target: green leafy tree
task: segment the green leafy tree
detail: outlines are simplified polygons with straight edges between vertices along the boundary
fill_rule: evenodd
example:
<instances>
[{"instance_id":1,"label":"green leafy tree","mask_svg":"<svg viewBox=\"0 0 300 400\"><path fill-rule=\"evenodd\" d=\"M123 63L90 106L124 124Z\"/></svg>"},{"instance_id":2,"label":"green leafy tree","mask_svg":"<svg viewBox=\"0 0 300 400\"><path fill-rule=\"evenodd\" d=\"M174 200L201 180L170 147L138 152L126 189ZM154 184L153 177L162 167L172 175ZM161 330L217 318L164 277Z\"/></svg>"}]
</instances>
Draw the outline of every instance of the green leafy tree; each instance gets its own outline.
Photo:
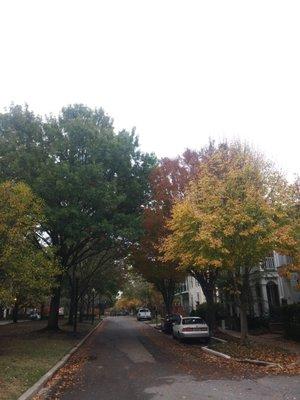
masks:
<instances>
[{"instance_id":1,"label":"green leafy tree","mask_svg":"<svg viewBox=\"0 0 300 400\"><path fill-rule=\"evenodd\" d=\"M45 219L42 223L40 239L53 248L61 266L61 273L57 278L57 285L52 294L48 324L49 329L58 329L58 312L60 301L61 284L65 273L72 267L98 254L116 247L125 249L138 235L140 226L139 218L141 205L147 196L148 184L148 176L153 164L153 157L141 153L138 148L138 142L134 132L129 133L125 131L115 133L112 120L100 109L93 110L82 105L75 105L64 108L58 117L49 117L45 121L31 113L27 107L14 106L6 113L0 115L0 180L13 179L26 182L38 196L42 198L45 204Z\"/></svg>"}]
</instances>

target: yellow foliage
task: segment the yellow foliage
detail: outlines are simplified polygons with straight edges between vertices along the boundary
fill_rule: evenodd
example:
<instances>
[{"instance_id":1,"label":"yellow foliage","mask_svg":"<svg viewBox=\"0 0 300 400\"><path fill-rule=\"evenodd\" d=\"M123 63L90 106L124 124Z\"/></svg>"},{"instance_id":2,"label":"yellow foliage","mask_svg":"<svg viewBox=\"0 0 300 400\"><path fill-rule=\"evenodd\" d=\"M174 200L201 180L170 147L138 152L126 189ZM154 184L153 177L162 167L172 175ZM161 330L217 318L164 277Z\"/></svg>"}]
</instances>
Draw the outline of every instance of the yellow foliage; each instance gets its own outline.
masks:
<instances>
[{"instance_id":1,"label":"yellow foliage","mask_svg":"<svg viewBox=\"0 0 300 400\"><path fill-rule=\"evenodd\" d=\"M299 258L299 242L296 236L296 227L292 212L294 202L291 187L281 175L277 172L258 155L245 146L236 143L231 145L220 147L202 161L200 165L198 177L191 184L187 195L185 199L176 203L168 226L171 232L162 246L165 260L178 260L182 269L194 268L199 269L213 268L230 270L234 268L255 266L267 256L270 251L275 250L293 257L295 265Z\"/></svg>"},{"instance_id":2,"label":"yellow foliage","mask_svg":"<svg viewBox=\"0 0 300 400\"><path fill-rule=\"evenodd\" d=\"M136 298L131 299L124 297L125 298L121 297L122 298L118 299L115 305L115 308L118 310L136 310L137 308L142 306L142 303L140 299L136 299Z\"/></svg>"},{"instance_id":3,"label":"yellow foliage","mask_svg":"<svg viewBox=\"0 0 300 400\"><path fill-rule=\"evenodd\" d=\"M38 242L34 242L35 235L40 225L43 218L43 205L40 199L36 197L28 186L23 183L5 182L0 185L0 266L1 280L0 301L10 304L16 297L18 302L24 304L48 294L54 282L54 277L58 271L56 264L49 249L39 247Z\"/></svg>"}]
</instances>

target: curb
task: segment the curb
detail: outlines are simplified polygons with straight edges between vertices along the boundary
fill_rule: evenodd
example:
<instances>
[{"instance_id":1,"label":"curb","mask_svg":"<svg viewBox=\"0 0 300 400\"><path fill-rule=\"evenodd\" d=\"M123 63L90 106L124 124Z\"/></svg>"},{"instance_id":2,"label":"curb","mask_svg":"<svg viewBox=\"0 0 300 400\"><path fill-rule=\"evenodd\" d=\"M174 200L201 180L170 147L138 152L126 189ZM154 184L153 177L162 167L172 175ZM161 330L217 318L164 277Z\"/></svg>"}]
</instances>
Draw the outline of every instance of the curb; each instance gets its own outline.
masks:
<instances>
[{"instance_id":1,"label":"curb","mask_svg":"<svg viewBox=\"0 0 300 400\"><path fill-rule=\"evenodd\" d=\"M223 343L227 343L227 341L223 339L222 339L212 336L211 338L219 342Z\"/></svg>"},{"instance_id":2,"label":"curb","mask_svg":"<svg viewBox=\"0 0 300 400\"><path fill-rule=\"evenodd\" d=\"M206 347L202 347L202 350L208 353L210 353L216 356L221 357L227 359L231 359L235 361L246 363L253 364L260 366L273 367L277 367L282 368L282 366L281 365L277 363L269 362L261 360L247 359L241 359L229 356L229 355L210 349L209 348L205 346Z\"/></svg>"},{"instance_id":3,"label":"curb","mask_svg":"<svg viewBox=\"0 0 300 400\"><path fill-rule=\"evenodd\" d=\"M33 398L33 396L37 395L38 393L44 386L54 375L57 371L65 365L69 359L86 341L102 323L104 320L103 318L80 342L75 346L59 361L47 372L31 387L16 400L29 400Z\"/></svg>"},{"instance_id":4,"label":"curb","mask_svg":"<svg viewBox=\"0 0 300 400\"><path fill-rule=\"evenodd\" d=\"M236 358L235 360L240 362L253 364L257 365L266 366L274 367L278 367L282 368L282 366L281 365L277 363L269 362L261 360L247 359L238 359Z\"/></svg>"},{"instance_id":5,"label":"curb","mask_svg":"<svg viewBox=\"0 0 300 400\"><path fill-rule=\"evenodd\" d=\"M226 359L231 359L231 356L228 355L214 350L210 349L206 346L204 346L203 348L202 346L202 350L206 352Z\"/></svg>"}]
</instances>

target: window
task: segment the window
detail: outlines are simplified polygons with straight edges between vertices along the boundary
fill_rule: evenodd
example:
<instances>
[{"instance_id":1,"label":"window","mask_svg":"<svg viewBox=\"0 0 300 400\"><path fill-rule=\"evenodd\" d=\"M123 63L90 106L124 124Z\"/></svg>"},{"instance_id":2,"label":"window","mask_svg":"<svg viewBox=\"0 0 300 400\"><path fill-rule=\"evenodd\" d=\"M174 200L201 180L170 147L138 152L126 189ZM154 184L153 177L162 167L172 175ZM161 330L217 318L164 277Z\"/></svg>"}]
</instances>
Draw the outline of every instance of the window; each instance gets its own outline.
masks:
<instances>
[{"instance_id":1,"label":"window","mask_svg":"<svg viewBox=\"0 0 300 400\"><path fill-rule=\"evenodd\" d=\"M182 320L182 324L185 325L199 324L203 324L205 323L203 319L198 317L193 317L189 318L183 318Z\"/></svg>"}]
</instances>

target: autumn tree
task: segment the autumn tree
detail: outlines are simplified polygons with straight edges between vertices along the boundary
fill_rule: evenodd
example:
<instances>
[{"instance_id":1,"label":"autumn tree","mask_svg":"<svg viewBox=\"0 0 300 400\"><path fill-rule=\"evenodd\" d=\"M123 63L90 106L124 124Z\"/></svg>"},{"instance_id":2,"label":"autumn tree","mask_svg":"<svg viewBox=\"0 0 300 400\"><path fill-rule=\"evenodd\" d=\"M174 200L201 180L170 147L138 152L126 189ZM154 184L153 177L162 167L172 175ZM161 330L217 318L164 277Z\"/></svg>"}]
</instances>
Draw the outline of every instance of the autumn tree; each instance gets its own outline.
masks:
<instances>
[{"instance_id":1,"label":"autumn tree","mask_svg":"<svg viewBox=\"0 0 300 400\"><path fill-rule=\"evenodd\" d=\"M14 304L14 319L16 323L18 307L23 306L35 305L38 302L42 301L46 295L49 295L55 281L54 278L58 271L54 258L49 248L37 246L38 234L43 218L43 203L38 197L34 195L28 186L23 183L5 182L0 185L0 302L6 304Z\"/></svg>"},{"instance_id":2,"label":"autumn tree","mask_svg":"<svg viewBox=\"0 0 300 400\"><path fill-rule=\"evenodd\" d=\"M172 207L175 201L184 197L185 191L191 177L195 175L199 161L197 152L186 150L182 156L175 159L163 158L157 167L153 169L150 175L150 198L148 204L145 206L143 216L143 226L144 232L141 238L132 248L132 262L135 267L149 282L153 283L155 287L161 294L164 300L165 308L167 313L171 313L177 284L183 280L185 275L182 270L178 270L176 261L164 261L161 249L161 244L165 238L169 233L167 222L171 215Z\"/></svg>"},{"instance_id":3,"label":"autumn tree","mask_svg":"<svg viewBox=\"0 0 300 400\"><path fill-rule=\"evenodd\" d=\"M52 294L48 324L48 329L58 329L58 314L62 282L69 269L98 254L104 255L116 247L126 249L129 243L138 237L140 226L139 215L147 193L149 172L153 165L153 157L140 152L135 132L115 132L112 119L101 109L91 109L82 105L64 107L58 117L50 116L44 120L33 113L27 107L13 106L7 112L0 115L0 181L11 179L26 182L39 197L43 199L45 206L45 218L42 223L42 233L40 240L53 249L61 267L61 272L57 277L57 285Z\"/></svg>"},{"instance_id":4,"label":"autumn tree","mask_svg":"<svg viewBox=\"0 0 300 400\"><path fill-rule=\"evenodd\" d=\"M238 300L241 324L241 335L244 342L247 338L247 315L250 272L273 250L296 257L296 245L295 226L290 214L293 202L290 187L283 177L265 161L248 147L237 143L229 144L223 143L208 156L202 160L197 179L193 181L184 200L177 203L174 208L172 218L168 226L172 233L166 240L164 245L165 257L167 261L175 259L180 261L180 267L202 272L211 271L227 271L233 280L235 293Z\"/></svg>"},{"instance_id":5,"label":"autumn tree","mask_svg":"<svg viewBox=\"0 0 300 400\"><path fill-rule=\"evenodd\" d=\"M292 276L295 275L300 278L300 177L298 176L295 181L291 186L292 194L292 198L293 198L289 216L293 223L295 227L296 249L294 252L294 257L292 262L286 265L281 266L279 269L279 274L287 279L291 279ZM300 291L300 279L296 279L299 283L298 283L297 287Z\"/></svg>"},{"instance_id":6,"label":"autumn tree","mask_svg":"<svg viewBox=\"0 0 300 400\"><path fill-rule=\"evenodd\" d=\"M161 308L163 301L161 294L157 290L153 284L149 282L138 272L131 266L128 266L125 275L123 284L120 287L121 296L120 296L116 304L116 308L123 309L127 309L135 312L138 307L148 307L151 309L157 308ZM128 307L124 306L127 302Z\"/></svg>"}]
</instances>

